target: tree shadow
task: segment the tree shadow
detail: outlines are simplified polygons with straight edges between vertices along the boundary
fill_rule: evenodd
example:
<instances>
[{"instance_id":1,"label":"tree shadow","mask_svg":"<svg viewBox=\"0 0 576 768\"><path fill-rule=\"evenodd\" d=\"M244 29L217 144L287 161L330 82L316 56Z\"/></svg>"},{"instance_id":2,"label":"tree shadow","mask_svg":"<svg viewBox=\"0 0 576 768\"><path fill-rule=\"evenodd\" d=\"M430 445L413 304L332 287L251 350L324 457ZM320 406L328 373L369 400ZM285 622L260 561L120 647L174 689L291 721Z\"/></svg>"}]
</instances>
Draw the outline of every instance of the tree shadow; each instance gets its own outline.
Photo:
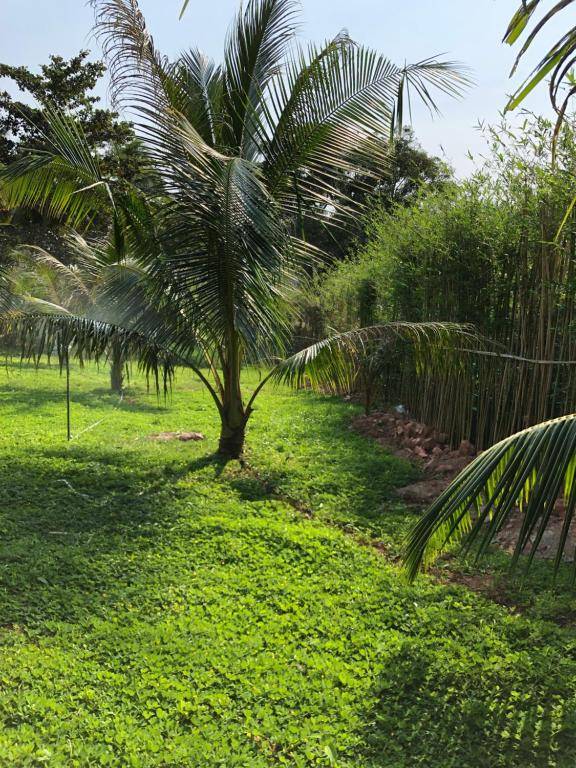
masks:
<instances>
[{"instance_id":1,"label":"tree shadow","mask_svg":"<svg viewBox=\"0 0 576 768\"><path fill-rule=\"evenodd\" d=\"M260 439L253 441L248 434L248 467L229 481L246 500L263 500L272 496L320 513L323 518L344 528L362 531L371 536L394 535L396 527L404 521L413 521L417 513L410 509L395 496L395 489L414 481L418 476L418 469L377 443L355 432L351 427L351 419L360 410L352 406L344 408L341 399L322 397L308 392L298 393L299 403L294 419L286 421L284 434L276 428L272 431L264 420L258 420L251 427ZM263 443L268 447L265 454L258 446ZM290 409L290 402L279 406Z\"/></svg>"},{"instance_id":2,"label":"tree shadow","mask_svg":"<svg viewBox=\"0 0 576 768\"><path fill-rule=\"evenodd\" d=\"M532 669L519 661L518 653L511 652L505 659L479 659L475 650L466 654L444 638L437 638L436 647L407 637L386 651L386 663L375 690L376 704L367 714L358 764L384 768L395 766L426 765L447 768L492 768L499 765L508 768L540 768L571 765L576 746L573 709L560 695L567 682L560 669L553 669L544 647L540 655L534 648Z\"/></svg>"},{"instance_id":3,"label":"tree shadow","mask_svg":"<svg viewBox=\"0 0 576 768\"><path fill-rule=\"evenodd\" d=\"M187 521L202 517L201 507L182 503L194 499L201 489L194 481L195 475L212 468L212 476L218 477L225 467L219 456L209 455L174 464L164 460L132 462L124 453L76 446L72 449L30 450L24 456L5 455L0 465L0 565L3 598L0 602L0 626L37 625L52 621L75 622L103 614L126 599L126 593L145 589L149 579L154 577L138 561L163 540L169 540L173 529L184 516ZM178 482L186 475L193 475L184 488Z\"/></svg>"},{"instance_id":4,"label":"tree shadow","mask_svg":"<svg viewBox=\"0 0 576 768\"><path fill-rule=\"evenodd\" d=\"M49 632L53 622L91 622L106 619L146 592L159 592L157 583L166 584L161 547L172 547L172 531L202 524L203 514L212 514L212 498L205 513L201 503L211 491L208 483L227 469L225 492L236 492L240 499L257 501L292 492L305 475L297 473L296 484L289 482L290 468L275 470L233 467L217 454L201 454L187 461L166 453L132 462L130 455L118 450L77 446L27 451L26 456L4 455L0 467L0 567L3 597L0 606L0 625ZM352 764L386 768L420 765L465 768L548 766L555 755L570 755L576 747L574 725L555 692L562 689L563 669L554 669L554 655L546 659L546 649L535 655L534 671L520 663L522 642L510 643L510 659L485 664L474 644L463 642L464 649L474 647L469 660L456 641L448 642L446 627L402 630L401 624L386 644L373 704L365 714L357 753ZM352 471L361 488L346 511L361 517L363 500L373 500L374 471L386 464L383 452L364 440L361 454ZM429 607L453 594L445 609L455 615L462 600L459 590L436 590L418 594L407 588L394 594L399 623L417 600ZM347 440L347 418L333 415L322 439ZM327 483L335 484L334 475L345 471L344 458L336 458L328 481L311 489L313 498L327 498ZM314 475L310 465L305 474Z\"/></svg>"},{"instance_id":5,"label":"tree shadow","mask_svg":"<svg viewBox=\"0 0 576 768\"><path fill-rule=\"evenodd\" d=\"M135 399L134 393L128 390L122 398L118 395L105 388L97 388L88 392L84 391L79 392L72 389L70 397L71 404L93 409L101 409L105 407L111 407L128 412L156 413L164 413L169 410L167 405L148 403ZM66 407L65 381L62 381L62 387L61 391L53 387L34 387L29 389L11 386L7 384L0 385L0 395L2 402L8 405L18 414L25 414L35 409L57 406Z\"/></svg>"}]
</instances>

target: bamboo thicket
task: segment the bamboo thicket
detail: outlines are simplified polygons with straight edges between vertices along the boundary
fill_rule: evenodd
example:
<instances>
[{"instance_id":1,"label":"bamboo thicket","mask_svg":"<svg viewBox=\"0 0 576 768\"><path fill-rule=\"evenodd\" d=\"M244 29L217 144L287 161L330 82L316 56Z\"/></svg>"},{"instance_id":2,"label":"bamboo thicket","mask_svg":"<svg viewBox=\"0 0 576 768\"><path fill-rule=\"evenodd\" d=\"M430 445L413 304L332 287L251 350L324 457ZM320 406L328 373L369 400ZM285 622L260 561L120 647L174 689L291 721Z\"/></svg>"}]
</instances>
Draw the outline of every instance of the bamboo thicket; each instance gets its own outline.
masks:
<instances>
[{"instance_id":1,"label":"bamboo thicket","mask_svg":"<svg viewBox=\"0 0 576 768\"><path fill-rule=\"evenodd\" d=\"M382 374L386 399L406 405L415 417L446 433L452 443L470 438L480 449L528 425L576 410L576 205L576 145L572 128L567 124L558 140L556 159L551 161L551 124L540 118L528 120L516 133L504 125L490 131L492 151L481 172L445 191L431 193L409 208L374 215L367 244L357 260L345 264L324 282L323 299L326 308L350 306L359 287L371 281L382 319L443 320L472 323L493 344L481 353L461 349L462 365L438 367L418 375L408 354Z\"/></svg>"}]
</instances>

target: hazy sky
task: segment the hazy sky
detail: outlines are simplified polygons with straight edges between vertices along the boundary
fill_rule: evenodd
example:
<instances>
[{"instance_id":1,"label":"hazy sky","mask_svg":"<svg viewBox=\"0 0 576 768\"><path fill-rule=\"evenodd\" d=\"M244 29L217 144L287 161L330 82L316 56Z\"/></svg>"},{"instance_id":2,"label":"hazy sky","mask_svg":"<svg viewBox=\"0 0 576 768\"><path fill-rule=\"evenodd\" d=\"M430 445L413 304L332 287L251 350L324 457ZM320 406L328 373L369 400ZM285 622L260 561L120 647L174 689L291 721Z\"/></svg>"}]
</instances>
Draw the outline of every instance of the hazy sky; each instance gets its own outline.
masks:
<instances>
[{"instance_id":1,"label":"hazy sky","mask_svg":"<svg viewBox=\"0 0 576 768\"><path fill-rule=\"evenodd\" d=\"M500 42L509 19L519 0L403 0L302 0L302 38L323 41L345 27L355 40L374 47L397 63L417 61L431 55L444 54L469 66L477 84L462 101L440 98L442 115L433 119L423 110L414 110L413 124L420 143L431 152L445 156L462 176L473 167L467 156L468 149L475 155L483 151L484 142L477 129L478 121L496 122L512 86L508 76L515 52ZM83 48L97 49L90 36L92 10L81 0L0 0L1 10L0 41L0 62L37 67L53 52L69 57ZM177 21L181 0L141 0L140 4L158 46L170 56L194 44L220 60L223 40L229 23L239 5L239 0L191 0L183 21ZM550 115L545 87L540 89L525 105L534 111ZM522 68L521 73L526 75L547 42L552 40L548 36Z\"/></svg>"}]
</instances>

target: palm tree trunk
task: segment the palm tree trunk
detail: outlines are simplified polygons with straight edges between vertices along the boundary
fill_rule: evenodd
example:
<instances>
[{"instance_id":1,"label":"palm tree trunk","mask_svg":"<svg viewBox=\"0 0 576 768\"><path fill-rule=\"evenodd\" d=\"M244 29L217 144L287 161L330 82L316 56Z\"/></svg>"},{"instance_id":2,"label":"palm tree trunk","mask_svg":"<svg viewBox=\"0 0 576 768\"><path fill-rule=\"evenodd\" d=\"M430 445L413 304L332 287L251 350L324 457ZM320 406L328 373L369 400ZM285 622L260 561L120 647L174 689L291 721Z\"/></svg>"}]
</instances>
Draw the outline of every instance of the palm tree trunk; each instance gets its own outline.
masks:
<instances>
[{"instance_id":1,"label":"palm tree trunk","mask_svg":"<svg viewBox=\"0 0 576 768\"><path fill-rule=\"evenodd\" d=\"M124 359L121 351L117 346L113 346L111 357L110 378L110 383L111 391L118 394L122 393L123 389L124 373Z\"/></svg>"},{"instance_id":2,"label":"palm tree trunk","mask_svg":"<svg viewBox=\"0 0 576 768\"><path fill-rule=\"evenodd\" d=\"M240 459L243 453L245 437L245 422L243 419L241 423L236 424L223 418L221 424L221 428L218 453L224 457L230 459Z\"/></svg>"},{"instance_id":3,"label":"palm tree trunk","mask_svg":"<svg viewBox=\"0 0 576 768\"><path fill-rule=\"evenodd\" d=\"M241 358L238 336L234 330L231 334L229 349L229 359L223 367L223 392L221 416L221 428L218 453L229 459L237 459L241 457L244 446L246 424L249 414L246 410L243 402L240 383Z\"/></svg>"}]
</instances>

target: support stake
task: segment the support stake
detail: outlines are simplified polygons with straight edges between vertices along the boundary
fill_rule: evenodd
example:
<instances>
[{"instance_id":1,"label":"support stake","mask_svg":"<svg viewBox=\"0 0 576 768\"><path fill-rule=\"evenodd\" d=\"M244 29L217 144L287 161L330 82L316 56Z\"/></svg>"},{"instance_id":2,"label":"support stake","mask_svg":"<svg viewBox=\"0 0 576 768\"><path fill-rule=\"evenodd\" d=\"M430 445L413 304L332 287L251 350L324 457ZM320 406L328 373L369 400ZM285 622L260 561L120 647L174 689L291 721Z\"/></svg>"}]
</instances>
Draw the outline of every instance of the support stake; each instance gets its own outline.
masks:
<instances>
[{"instance_id":1,"label":"support stake","mask_svg":"<svg viewBox=\"0 0 576 768\"><path fill-rule=\"evenodd\" d=\"M71 424L70 401L70 378L69 355L69 351L66 347L65 357L66 373L66 400L67 422L67 440L70 441L71 439Z\"/></svg>"}]
</instances>

